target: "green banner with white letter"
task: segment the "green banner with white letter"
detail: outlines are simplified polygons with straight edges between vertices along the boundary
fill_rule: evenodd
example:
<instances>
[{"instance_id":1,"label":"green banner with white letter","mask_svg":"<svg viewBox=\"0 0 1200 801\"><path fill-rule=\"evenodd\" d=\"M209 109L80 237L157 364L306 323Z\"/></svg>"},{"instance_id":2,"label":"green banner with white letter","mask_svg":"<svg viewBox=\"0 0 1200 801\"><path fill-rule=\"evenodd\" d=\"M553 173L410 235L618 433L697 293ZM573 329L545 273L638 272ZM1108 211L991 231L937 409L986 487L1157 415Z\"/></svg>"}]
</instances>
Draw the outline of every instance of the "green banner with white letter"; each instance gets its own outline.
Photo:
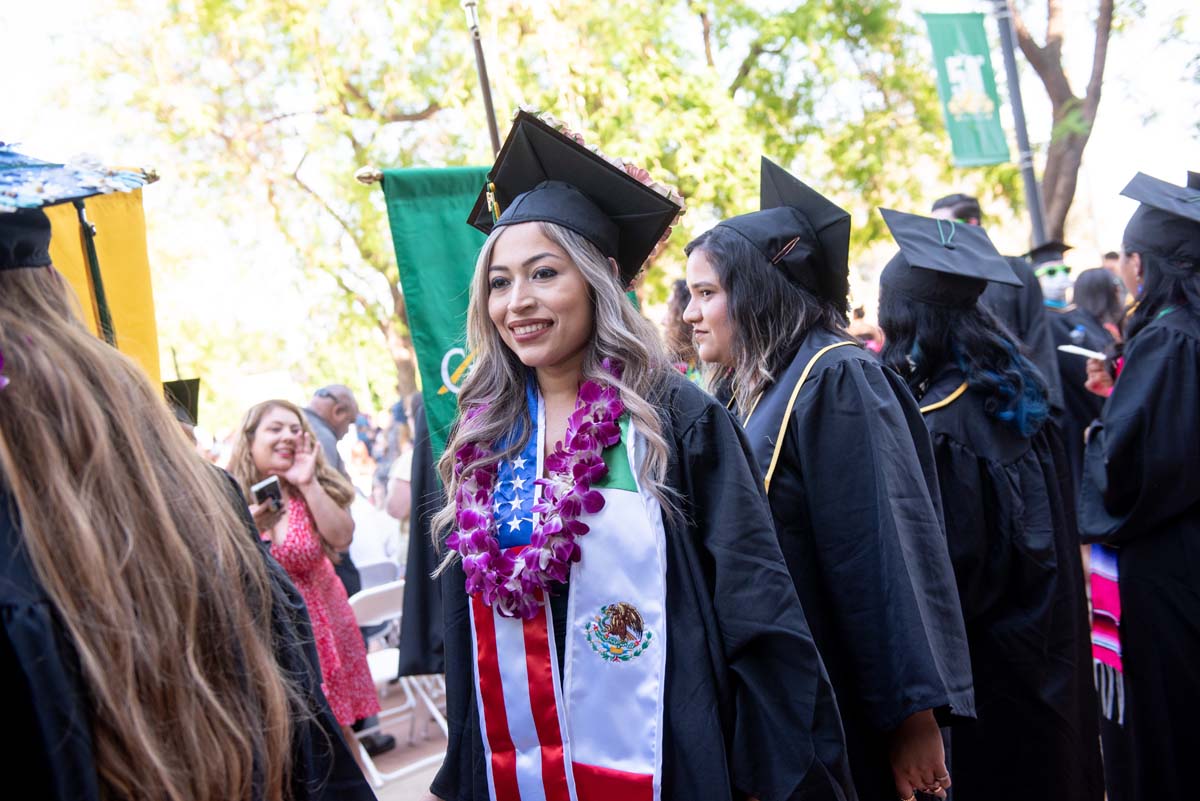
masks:
<instances>
[{"instance_id":1,"label":"green banner with white letter","mask_svg":"<svg viewBox=\"0 0 1200 801\"><path fill-rule=\"evenodd\" d=\"M471 278L484 235L468 225L467 218L486 181L487 167L384 169L383 186L390 225L419 373L435 459L440 457L450 427L457 412L457 391L471 360L465 350L465 323Z\"/></svg>"},{"instance_id":2,"label":"green banner with white letter","mask_svg":"<svg viewBox=\"0 0 1200 801\"><path fill-rule=\"evenodd\" d=\"M937 75L937 85L951 142L955 166L963 167L990 165L1009 161L1009 151L999 114L999 102L982 13L960 13L956 14L923 14L930 36Z\"/></svg>"}]
</instances>

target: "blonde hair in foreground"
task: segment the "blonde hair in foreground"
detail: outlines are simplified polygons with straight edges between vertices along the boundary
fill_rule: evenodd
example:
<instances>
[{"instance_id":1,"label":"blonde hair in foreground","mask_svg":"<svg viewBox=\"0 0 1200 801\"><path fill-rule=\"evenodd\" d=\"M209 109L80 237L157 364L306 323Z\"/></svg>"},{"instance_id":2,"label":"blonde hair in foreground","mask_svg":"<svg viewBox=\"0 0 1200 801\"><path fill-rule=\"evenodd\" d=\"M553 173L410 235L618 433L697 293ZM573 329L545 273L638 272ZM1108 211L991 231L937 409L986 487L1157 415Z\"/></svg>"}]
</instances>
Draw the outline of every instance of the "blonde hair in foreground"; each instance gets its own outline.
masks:
<instances>
[{"instance_id":1,"label":"blonde hair in foreground","mask_svg":"<svg viewBox=\"0 0 1200 801\"><path fill-rule=\"evenodd\" d=\"M656 329L630 303L618 281L613 265L590 242L569 229L542 221L542 233L562 249L582 273L588 285L593 307L594 325L583 364L581 380L598 379L617 387L628 414L646 441L646 453L639 472L639 482L660 502L665 514L673 515L677 506L665 482L670 453L659 414L648 398L663 386L673 371ZM518 425L529 421L526 397L526 377L530 371L504 343L488 314L488 273L495 244L508 228L494 228L480 252L472 281L467 318L467 348L475 354L473 368L464 381L459 396L460 411L485 404L487 411L466 423L461 415L451 433L438 466L449 501L432 521L435 544L455 525L455 493L457 485L453 475L455 451L468 442L494 443ZM505 459L523 450L528 438L530 427L524 424L522 436L507 449L496 454L497 459ZM612 358L624 364L622 379L614 380L600 366L604 358Z\"/></svg>"},{"instance_id":2,"label":"blonde hair in foreground","mask_svg":"<svg viewBox=\"0 0 1200 801\"><path fill-rule=\"evenodd\" d=\"M231 501L232 485L196 454L155 388L133 362L89 334L73 315L74 297L60 273L48 267L0 271L0 343L9 384L0 394L0 481L15 502L23 540L36 574L68 632L78 654L91 711L94 758L102 794L105 798L195 801L287 797L290 778L292 715L302 713L299 697L277 662L272 645L272 588L262 556Z\"/></svg>"}]
</instances>

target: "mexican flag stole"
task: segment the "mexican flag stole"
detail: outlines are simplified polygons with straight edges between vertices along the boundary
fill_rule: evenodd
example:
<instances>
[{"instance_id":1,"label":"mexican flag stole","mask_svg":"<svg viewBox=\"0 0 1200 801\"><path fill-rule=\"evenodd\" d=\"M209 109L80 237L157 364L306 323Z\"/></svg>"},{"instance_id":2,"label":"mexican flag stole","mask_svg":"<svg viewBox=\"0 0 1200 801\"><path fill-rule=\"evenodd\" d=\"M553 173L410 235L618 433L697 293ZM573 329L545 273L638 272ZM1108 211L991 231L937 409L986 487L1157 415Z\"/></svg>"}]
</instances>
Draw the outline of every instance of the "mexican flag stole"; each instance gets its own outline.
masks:
<instances>
[{"instance_id":1,"label":"mexican flag stole","mask_svg":"<svg viewBox=\"0 0 1200 801\"><path fill-rule=\"evenodd\" d=\"M604 452L609 474L592 488L601 491L606 504L598 513L581 517L591 530L576 540L583 554L570 574L565 654L561 683L554 629L545 605L532 620L502 617L473 595L470 606L475 660L476 698L486 755L489 792L492 801L658 801L660 793L664 677L667 637L665 598L665 535L659 503L639 487L636 478L642 444L627 417L622 419L622 441ZM537 396L537 431L519 457L500 463L493 507L501 548L521 549L531 540L536 477L543 475L544 406Z\"/></svg>"}]
</instances>

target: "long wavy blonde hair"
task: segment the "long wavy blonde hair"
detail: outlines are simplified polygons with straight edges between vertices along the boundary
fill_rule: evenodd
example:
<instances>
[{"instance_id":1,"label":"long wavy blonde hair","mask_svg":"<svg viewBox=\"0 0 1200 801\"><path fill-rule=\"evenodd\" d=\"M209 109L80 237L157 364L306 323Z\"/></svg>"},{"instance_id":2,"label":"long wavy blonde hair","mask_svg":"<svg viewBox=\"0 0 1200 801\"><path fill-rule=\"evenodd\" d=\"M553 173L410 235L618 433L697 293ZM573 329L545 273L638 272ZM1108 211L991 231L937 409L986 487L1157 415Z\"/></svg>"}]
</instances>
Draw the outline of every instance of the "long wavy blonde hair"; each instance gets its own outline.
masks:
<instances>
[{"instance_id":1,"label":"long wavy blonde hair","mask_svg":"<svg viewBox=\"0 0 1200 801\"><path fill-rule=\"evenodd\" d=\"M659 501L665 511L672 514L676 505L665 480L670 454L660 415L650 398L663 387L674 371L655 328L635 309L624 294L612 264L595 246L573 231L551 223L540 222L541 233L561 248L581 272L588 286L593 309L593 331L587 345L582 368L582 380L597 379L615 385L638 431L644 436L647 448L639 473L640 483ZM454 453L467 442L495 443L519 427L521 434L505 449L496 452L494 459L504 460L522 451L532 430L525 386L530 371L503 341L488 313L489 282L488 274L495 245L507 228L499 227L490 234L479 254L471 287L467 319L467 346L474 355L473 368L463 383L458 399L460 410L484 408L466 424L461 414L449 437L438 466L447 494L447 503L432 521L435 543L453 526L455 517ZM614 380L601 366L606 357L623 363L622 378ZM483 465L476 464L467 466L469 471Z\"/></svg>"},{"instance_id":2,"label":"long wavy blonde hair","mask_svg":"<svg viewBox=\"0 0 1200 801\"><path fill-rule=\"evenodd\" d=\"M250 488L267 476L259 472L253 459L252 448L255 433L265 415L273 409L281 408L298 416L303 432L308 434L316 446L314 453L316 465L316 480L335 503L344 509L352 505L355 495L354 487L337 471L329 465L315 433L302 410L296 405L286 400L272 399L255 405L249 409L244 417L231 453L228 469L240 485L245 496L250 499ZM322 545L328 557L335 563L340 562L340 556L322 538Z\"/></svg>"},{"instance_id":3,"label":"long wavy blonde hair","mask_svg":"<svg viewBox=\"0 0 1200 801\"><path fill-rule=\"evenodd\" d=\"M52 267L0 271L0 343L8 385L0 393L0 483L14 502L23 543L35 573L75 646L90 704L95 766L105 798L187 801L286 797L290 778L292 717L301 713L301 700L276 658L272 642L272 588L263 557L232 502L232 486L194 451L156 387L132 361L89 334L72 312L78 305L63 277Z\"/></svg>"}]
</instances>

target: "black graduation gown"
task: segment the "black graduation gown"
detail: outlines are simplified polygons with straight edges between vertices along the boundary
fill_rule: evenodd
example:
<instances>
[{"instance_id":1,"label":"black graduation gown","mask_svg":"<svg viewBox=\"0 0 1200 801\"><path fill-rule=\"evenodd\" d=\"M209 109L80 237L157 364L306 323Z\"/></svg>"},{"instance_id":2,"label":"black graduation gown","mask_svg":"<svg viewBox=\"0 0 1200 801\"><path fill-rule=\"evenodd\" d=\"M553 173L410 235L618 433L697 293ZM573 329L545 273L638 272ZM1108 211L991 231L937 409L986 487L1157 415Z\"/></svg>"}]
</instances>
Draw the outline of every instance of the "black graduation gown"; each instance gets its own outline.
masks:
<instances>
[{"instance_id":1,"label":"black graduation gown","mask_svg":"<svg viewBox=\"0 0 1200 801\"><path fill-rule=\"evenodd\" d=\"M819 650L829 671L843 717L854 780L861 801L895 801L896 791L889 760L887 734L915 712L933 708L944 726L948 715L973 716L970 664L956 586L945 539L929 437L914 400L902 380L860 347L844 346L826 352L812 369L795 403L768 493L779 540ZM785 374L761 398L746 428L758 465L766 473L789 397L809 360L820 349L842 339L831 332L810 331Z\"/></svg>"},{"instance_id":2,"label":"black graduation gown","mask_svg":"<svg viewBox=\"0 0 1200 801\"><path fill-rule=\"evenodd\" d=\"M4 724L12 737L2 764L4 797L45 801L98 801L101 797L92 744L91 706L76 652L49 599L36 578L24 547L16 512L0 486L0 684L5 691ZM308 714L293 725L292 797L298 801L368 801L375 797L341 737L340 729L321 691L319 663L304 602L282 568L261 548L274 589L273 623L277 657L308 701ZM259 539L248 514L244 514L249 536Z\"/></svg>"},{"instance_id":3,"label":"black graduation gown","mask_svg":"<svg viewBox=\"0 0 1200 801\"><path fill-rule=\"evenodd\" d=\"M1126 344L1124 368L1088 440L1079 503L1080 530L1086 539L1118 546L1122 655L1126 701L1125 718L1130 739L1136 799L1181 799L1195 797L1196 783L1192 768L1200 738L1196 732L1200 714L1200 314L1180 307L1149 324Z\"/></svg>"},{"instance_id":4,"label":"black graduation gown","mask_svg":"<svg viewBox=\"0 0 1200 801\"><path fill-rule=\"evenodd\" d=\"M1056 417L1063 436L1064 445L1071 470L1072 488L1078 488L1082 472L1084 448L1084 434L1090 424L1099 417L1105 399L1086 389L1087 371L1085 357L1056 350L1059 374L1063 398L1063 409ZM1074 306L1069 306L1062 309L1048 308L1046 314L1055 347L1071 344L1099 352L1105 352L1114 341L1114 337L1101 324L1085 311Z\"/></svg>"},{"instance_id":5,"label":"black graduation gown","mask_svg":"<svg viewBox=\"0 0 1200 801\"><path fill-rule=\"evenodd\" d=\"M409 537L405 571L404 612L402 619L399 646L399 676L441 674L443 670L443 629L441 592L432 576L439 563L431 538L431 521L444 502L444 495L436 471L429 432L422 399L418 394L413 406L414 446L411 479L411 502Z\"/></svg>"},{"instance_id":6,"label":"black graduation gown","mask_svg":"<svg viewBox=\"0 0 1200 801\"><path fill-rule=\"evenodd\" d=\"M1033 268L1025 258L1004 257L1023 284L1020 288L990 281L980 299L981 303L998 318L1026 349L1029 356L1047 383L1049 403L1054 410L1062 409L1064 401L1057 366L1055 346L1045 314L1043 294Z\"/></svg>"},{"instance_id":7,"label":"black graduation gown","mask_svg":"<svg viewBox=\"0 0 1200 801\"><path fill-rule=\"evenodd\" d=\"M932 383L920 402L933 440L948 538L970 646L977 719L954 730L953 788L956 801L1004 800L1025 792L1054 801L1098 801L1105 795L1099 747L1098 706L1092 678L1089 626L1079 547L1066 510L1051 445L1044 430L1027 439L985 412L985 395L969 389L950 401L965 379L958 368L946 368Z\"/></svg>"},{"instance_id":8,"label":"black graduation gown","mask_svg":"<svg viewBox=\"0 0 1200 801\"><path fill-rule=\"evenodd\" d=\"M667 484L678 493L687 526L665 520L667 544L666 598L671 627L666 659L661 799L665 801L730 801L752 793L763 801L854 798L836 704L775 539L761 485L736 422L716 401L679 375L671 375L655 404L665 416L665 434L672 453ZM435 796L452 801L485 801L489 798L472 672L474 659L463 570L457 565L443 574L449 738L446 759L431 788ZM551 608L561 671L567 633L565 588L552 597Z\"/></svg>"}]
</instances>

